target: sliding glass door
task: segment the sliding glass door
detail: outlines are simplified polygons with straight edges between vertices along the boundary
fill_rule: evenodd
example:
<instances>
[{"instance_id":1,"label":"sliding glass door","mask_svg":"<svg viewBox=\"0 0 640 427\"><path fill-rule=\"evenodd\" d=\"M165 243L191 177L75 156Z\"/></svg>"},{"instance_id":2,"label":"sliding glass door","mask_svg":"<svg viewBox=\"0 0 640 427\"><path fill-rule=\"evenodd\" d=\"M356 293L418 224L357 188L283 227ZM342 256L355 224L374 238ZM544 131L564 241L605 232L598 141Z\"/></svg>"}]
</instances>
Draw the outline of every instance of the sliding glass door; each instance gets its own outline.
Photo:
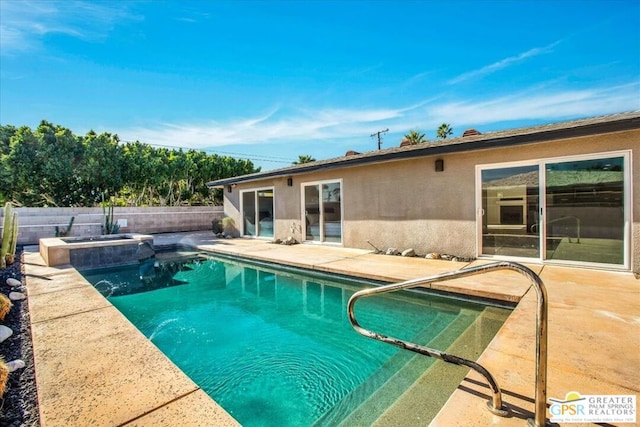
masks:
<instances>
[{"instance_id":1,"label":"sliding glass door","mask_svg":"<svg viewBox=\"0 0 640 427\"><path fill-rule=\"evenodd\" d=\"M341 181L325 181L327 182L309 183L302 184L303 210L303 220L305 240L309 241L338 243L342 243L342 207L341 202L342 198Z\"/></svg>"},{"instance_id":2,"label":"sliding glass door","mask_svg":"<svg viewBox=\"0 0 640 427\"><path fill-rule=\"evenodd\" d=\"M630 219L629 183L630 179L628 153L615 153L608 155L598 155L536 161L529 164L493 165L478 167L479 193L479 255L527 258L565 262L594 263L621 266L628 266L628 226Z\"/></svg>"},{"instance_id":3,"label":"sliding glass door","mask_svg":"<svg viewBox=\"0 0 640 427\"><path fill-rule=\"evenodd\" d=\"M545 188L546 192L546 248L545 259L579 261L622 265L625 260L625 184L625 165L624 156L604 158L547 163Z\"/></svg>"},{"instance_id":4,"label":"sliding glass door","mask_svg":"<svg viewBox=\"0 0 640 427\"><path fill-rule=\"evenodd\" d=\"M540 251L539 200L539 173L537 165L527 165L502 168L485 169L481 171L482 211L482 254L521 257L539 257Z\"/></svg>"},{"instance_id":5,"label":"sliding glass door","mask_svg":"<svg viewBox=\"0 0 640 427\"><path fill-rule=\"evenodd\" d=\"M274 220L274 189L261 189L259 190L248 190L241 193L243 225L243 235L247 236L268 237L274 237L274 232L273 228Z\"/></svg>"}]
</instances>

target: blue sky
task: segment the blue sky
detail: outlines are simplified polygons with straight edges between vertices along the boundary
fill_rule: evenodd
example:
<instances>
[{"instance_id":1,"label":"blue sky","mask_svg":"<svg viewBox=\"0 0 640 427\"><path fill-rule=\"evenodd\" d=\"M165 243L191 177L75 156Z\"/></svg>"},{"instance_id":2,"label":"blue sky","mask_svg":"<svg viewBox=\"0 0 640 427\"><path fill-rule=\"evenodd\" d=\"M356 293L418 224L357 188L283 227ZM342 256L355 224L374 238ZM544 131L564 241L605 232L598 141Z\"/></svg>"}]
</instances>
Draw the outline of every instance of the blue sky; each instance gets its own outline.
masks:
<instances>
[{"instance_id":1,"label":"blue sky","mask_svg":"<svg viewBox=\"0 0 640 427\"><path fill-rule=\"evenodd\" d=\"M450 123L456 136L472 127L484 132L640 109L640 2L636 0L528 1L204 1L32 1L0 0L0 124L35 127L44 119L82 134L90 130L117 133L122 140L196 149L248 158L264 170L286 166L303 153L321 159L340 156L350 149L363 152L378 149L372 133L388 128L382 148L397 146L406 132L415 128L434 140L439 123Z\"/></svg>"}]
</instances>

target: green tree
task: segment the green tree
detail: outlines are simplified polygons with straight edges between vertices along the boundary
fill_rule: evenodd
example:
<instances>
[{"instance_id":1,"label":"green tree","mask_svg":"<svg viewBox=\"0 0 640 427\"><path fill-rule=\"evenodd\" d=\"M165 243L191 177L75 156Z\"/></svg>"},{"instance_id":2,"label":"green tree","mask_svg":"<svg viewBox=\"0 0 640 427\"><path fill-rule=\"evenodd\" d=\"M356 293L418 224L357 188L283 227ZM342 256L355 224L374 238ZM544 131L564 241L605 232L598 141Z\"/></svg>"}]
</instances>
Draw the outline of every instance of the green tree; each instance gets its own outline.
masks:
<instances>
[{"instance_id":1,"label":"green tree","mask_svg":"<svg viewBox=\"0 0 640 427\"><path fill-rule=\"evenodd\" d=\"M445 139L453 133L453 130L450 125L446 123L443 123L438 127L437 132L437 138L440 139Z\"/></svg>"},{"instance_id":2,"label":"green tree","mask_svg":"<svg viewBox=\"0 0 640 427\"><path fill-rule=\"evenodd\" d=\"M424 133L421 133L417 130L411 130L406 134L404 136L404 140L402 141L406 141L410 144L408 145L413 145L426 142L426 138Z\"/></svg>"},{"instance_id":3,"label":"green tree","mask_svg":"<svg viewBox=\"0 0 640 427\"><path fill-rule=\"evenodd\" d=\"M0 187L0 205L4 205L9 199L9 190L7 187L12 180L11 172L9 168L8 157L11 151L11 138L16 134L17 130L14 126L6 125L8 126L0 125L0 183L3 183Z\"/></svg>"},{"instance_id":4,"label":"green tree","mask_svg":"<svg viewBox=\"0 0 640 427\"><path fill-rule=\"evenodd\" d=\"M3 165L1 169L3 176L3 189L6 199L14 201L18 204L29 206L41 206L46 205L41 196L44 189L42 185L42 169L40 151L40 141L29 127L23 126L17 130L10 140L10 146L9 153L2 156Z\"/></svg>"},{"instance_id":5,"label":"green tree","mask_svg":"<svg viewBox=\"0 0 640 427\"><path fill-rule=\"evenodd\" d=\"M54 125L46 121L42 121L34 133L41 143L37 154L41 159L41 174L40 178L42 190L41 195L48 205L59 206L79 206L83 205L82 182L81 178L78 174L79 168L84 160L84 148L79 138L74 135L71 130L58 125Z\"/></svg>"},{"instance_id":6,"label":"green tree","mask_svg":"<svg viewBox=\"0 0 640 427\"><path fill-rule=\"evenodd\" d=\"M309 155L299 155L297 161L292 162L292 164L302 164L307 163L314 162L317 160L316 159Z\"/></svg>"},{"instance_id":7,"label":"green tree","mask_svg":"<svg viewBox=\"0 0 640 427\"><path fill-rule=\"evenodd\" d=\"M9 154L10 150L10 141L12 136L16 134L17 130L14 126L9 125L3 126L5 125L0 125L0 155L4 155Z\"/></svg>"},{"instance_id":8,"label":"green tree","mask_svg":"<svg viewBox=\"0 0 640 427\"><path fill-rule=\"evenodd\" d=\"M91 130L85 137L76 136L70 130L43 120L34 133L27 127L0 126L0 201L10 200L24 206L98 206L103 198L111 200L112 196L116 204L140 206L194 204L222 204L222 192L209 190L206 184L213 180L258 172L251 161L207 154L193 150L186 151L157 148L138 142L121 144L117 136L107 133L97 134Z\"/></svg>"},{"instance_id":9,"label":"green tree","mask_svg":"<svg viewBox=\"0 0 640 427\"><path fill-rule=\"evenodd\" d=\"M123 160L122 147L118 144L119 138L115 135L104 132L100 134L91 131L83 138L84 159L78 170L82 184L82 189L85 206L92 206L100 203L102 199L117 195L123 186L122 168Z\"/></svg>"}]
</instances>

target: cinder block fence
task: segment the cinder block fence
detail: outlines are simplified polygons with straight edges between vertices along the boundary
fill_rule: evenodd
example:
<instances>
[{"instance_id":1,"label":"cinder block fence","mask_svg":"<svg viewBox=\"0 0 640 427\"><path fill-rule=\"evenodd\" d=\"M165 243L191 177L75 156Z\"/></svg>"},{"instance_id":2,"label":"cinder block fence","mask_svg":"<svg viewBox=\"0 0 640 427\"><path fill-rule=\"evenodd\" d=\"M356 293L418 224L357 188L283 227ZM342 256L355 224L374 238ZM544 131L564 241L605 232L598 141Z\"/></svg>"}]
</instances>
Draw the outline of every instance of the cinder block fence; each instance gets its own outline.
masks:
<instances>
[{"instance_id":1,"label":"cinder block fence","mask_svg":"<svg viewBox=\"0 0 640 427\"><path fill-rule=\"evenodd\" d=\"M186 206L184 207L115 207L113 211L114 216L113 221L120 223L120 233L135 233L150 234L168 232L194 231L211 229L211 224L214 219L221 219L224 215L222 206ZM37 244L40 238L55 237L56 225L61 232L67 229L71 218L75 218L70 232L67 236L71 237L80 236L96 236L102 234L102 226L104 222L104 215L102 207L90 208L29 208L13 208L18 214L19 231L18 240L19 245ZM3 223L3 212L0 208L0 230Z\"/></svg>"}]
</instances>

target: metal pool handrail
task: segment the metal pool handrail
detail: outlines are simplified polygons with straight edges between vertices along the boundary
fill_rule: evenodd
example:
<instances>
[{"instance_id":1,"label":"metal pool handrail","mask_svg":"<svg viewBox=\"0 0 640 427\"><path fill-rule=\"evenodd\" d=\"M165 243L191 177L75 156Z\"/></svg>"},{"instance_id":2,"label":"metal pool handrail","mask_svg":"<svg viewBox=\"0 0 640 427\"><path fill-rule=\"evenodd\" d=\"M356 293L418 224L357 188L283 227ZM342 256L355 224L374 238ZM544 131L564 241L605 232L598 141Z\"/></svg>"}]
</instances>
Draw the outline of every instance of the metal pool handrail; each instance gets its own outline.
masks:
<instances>
[{"instance_id":1,"label":"metal pool handrail","mask_svg":"<svg viewBox=\"0 0 640 427\"><path fill-rule=\"evenodd\" d=\"M436 358L452 364L467 366L485 377L492 391L492 400L487 402L488 409L496 415L505 416L509 413L502 403L501 391L495 379L486 369L476 362L396 338L368 330L360 326L355 316L354 309L356 301L360 298L426 285L435 282L443 281L501 270L510 270L518 272L528 278L537 293L537 302L536 323L537 327L536 348L535 418L527 420L530 426L541 427L545 426L546 410L547 354L547 295L543 282L537 274L525 266L514 262L497 262L421 278L359 291L353 294L349 300L347 308L350 323L357 332L364 336L394 345L401 348L427 356Z\"/></svg>"}]
</instances>

